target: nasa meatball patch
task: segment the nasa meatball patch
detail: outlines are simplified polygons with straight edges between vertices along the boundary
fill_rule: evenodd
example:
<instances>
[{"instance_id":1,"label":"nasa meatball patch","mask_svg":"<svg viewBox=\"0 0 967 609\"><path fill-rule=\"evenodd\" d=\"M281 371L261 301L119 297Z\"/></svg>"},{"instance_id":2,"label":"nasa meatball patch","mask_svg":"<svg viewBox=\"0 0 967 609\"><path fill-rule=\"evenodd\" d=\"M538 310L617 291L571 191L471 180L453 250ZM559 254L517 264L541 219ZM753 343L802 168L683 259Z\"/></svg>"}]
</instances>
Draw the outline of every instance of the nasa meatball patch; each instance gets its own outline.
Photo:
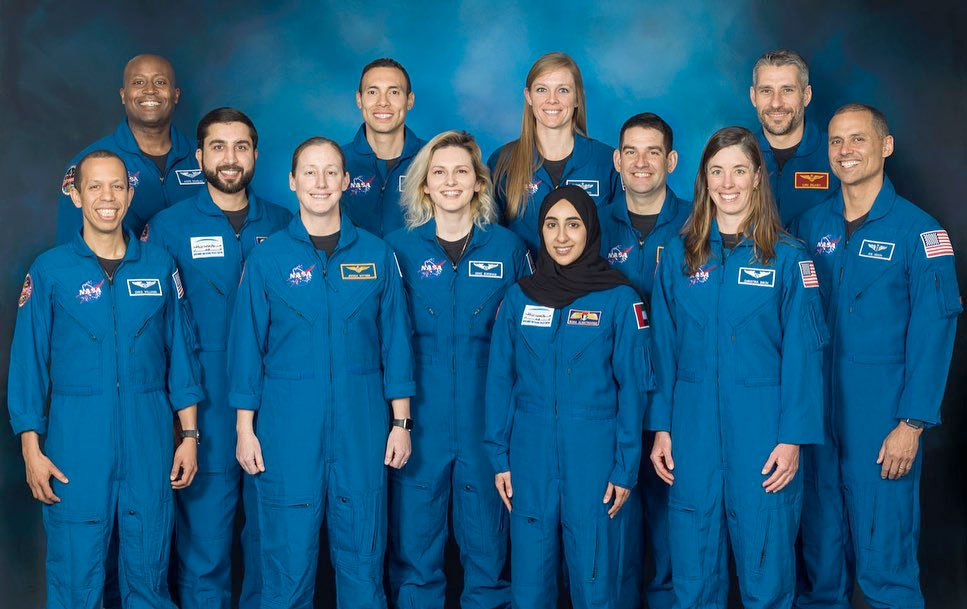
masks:
<instances>
[{"instance_id":1,"label":"nasa meatball patch","mask_svg":"<svg viewBox=\"0 0 967 609\"><path fill-rule=\"evenodd\" d=\"M71 165L68 169L63 178L62 183L61 192L65 195L69 195L74 186L74 183L76 171L76 165Z\"/></svg>"},{"instance_id":2,"label":"nasa meatball patch","mask_svg":"<svg viewBox=\"0 0 967 609\"><path fill-rule=\"evenodd\" d=\"M29 300L32 294L32 280L30 274L28 273L25 278L20 296L18 302L18 308L22 308Z\"/></svg>"}]
</instances>

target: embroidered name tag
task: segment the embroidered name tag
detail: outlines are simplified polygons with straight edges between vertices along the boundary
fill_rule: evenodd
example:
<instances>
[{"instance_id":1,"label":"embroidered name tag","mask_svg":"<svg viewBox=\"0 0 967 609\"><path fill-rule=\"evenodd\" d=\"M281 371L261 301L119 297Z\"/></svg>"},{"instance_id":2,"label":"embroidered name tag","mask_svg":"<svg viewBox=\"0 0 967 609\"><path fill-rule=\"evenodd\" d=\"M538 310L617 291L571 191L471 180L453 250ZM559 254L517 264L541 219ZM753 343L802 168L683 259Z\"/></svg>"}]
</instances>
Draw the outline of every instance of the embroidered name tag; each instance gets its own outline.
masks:
<instances>
[{"instance_id":1,"label":"embroidered name tag","mask_svg":"<svg viewBox=\"0 0 967 609\"><path fill-rule=\"evenodd\" d=\"M377 272L375 263L350 263L340 265L341 276L343 280L370 280L377 279Z\"/></svg>"},{"instance_id":2,"label":"embroidered name tag","mask_svg":"<svg viewBox=\"0 0 967 609\"><path fill-rule=\"evenodd\" d=\"M201 169L182 169L180 170L176 170L176 174L179 185L185 186L188 185L202 185L206 183Z\"/></svg>"},{"instance_id":3,"label":"embroidered name tag","mask_svg":"<svg viewBox=\"0 0 967 609\"><path fill-rule=\"evenodd\" d=\"M550 327L552 323L554 312L554 308L534 305L526 305L521 318L521 325L524 326Z\"/></svg>"},{"instance_id":4,"label":"embroidered name tag","mask_svg":"<svg viewBox=\"0 0 967 609\"><path fill-rule=\"evenodd\" d=\"M474 261L469 261L468 273L470 277L499 278L503 278L503 263L490 261Z\"/></svg>"},{"instance_id":5,"label":"embroidered name tag","mask_svg":"<svg viewBox=\"0 0 967 609\"><path fill-rule=\"evenodd\" d=\"M862 257L884 260L888 261L892 259L895 247L894 243L863 239L858 255Z\"/></svg>"},{"instance_id":6,"label":"embroidered name tag","mask_svg":"<svg viewBox=\"0 0 967 609\"><path fill-rule=\"evenodd\" d=\"M224 257L224 246L222 236L201 236L199 237L190 237L192 259L216 257Z\"/></svg>"},{"instance_id":7,"label":"embroidered name tag","mask_svg":"<svg viewBox=\"0 0 967 609\"><path fill-rule=\"evenodd\" d=\"M794 185L795 189L829 189L829 172L795 172L794 177Z\"/></svg>"},{"instance_id":8,"label":"embroidered name tag","mask_svg":"<svg viewBox=\"0 0 967 609\"><path fill-rule=\"evenodd\" d=\"M129 296L162 296L162 289L160 279L127 279L127 285Z\"/></svg>"},{"instance_id":9,"label":"embroidered name tag","mask_svg":"<svg viewBox=\"0 0 967 609\"><path fill-rule=\"evenodd\" d=\"M776 270L774 269L763 269L744 267L740 267L738 277L738 284L765 287L774 287Z\"/></svg>"},{"instance_id":10,"label":"embroidered name tag","mask_svg":"<svg viewBox=\"0 0 967 609\"><path fill-rule=\"evenodd\" d=\"M586 191L590 196L595 197L599 196L599 180L581 179L569 179L564 182L568 185L577 185Z\"/></svg>"},{"instance_id":11,"label":"embroidered name tag","mask_svg":"<svg viewBox=\"0 0 967 609\"><path fill-rule=\"evenodd\" d=\"M601 318L601 311L580 310L570 309L568 314L567 325L590 326L599 326Z\"/></svg>"}]
</instances>

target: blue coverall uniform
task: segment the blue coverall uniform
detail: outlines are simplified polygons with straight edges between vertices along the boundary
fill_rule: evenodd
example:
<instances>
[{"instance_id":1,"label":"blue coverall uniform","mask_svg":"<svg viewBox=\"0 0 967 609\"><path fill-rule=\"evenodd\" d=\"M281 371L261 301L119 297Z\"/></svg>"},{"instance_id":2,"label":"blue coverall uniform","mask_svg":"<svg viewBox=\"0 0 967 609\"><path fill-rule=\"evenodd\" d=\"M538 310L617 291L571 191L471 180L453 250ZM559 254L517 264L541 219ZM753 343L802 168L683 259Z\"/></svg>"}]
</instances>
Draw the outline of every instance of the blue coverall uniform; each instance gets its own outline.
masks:
<instances>
[{"instance_id":1,"label":"blue coverall uniform","mask_svg":"<svg viewBox=\"0 0 967 609\"><path fill-rule=\"evenodd\" d=\"M386 473L383 461L390 424L388 400L412 396L415 389L412 370L411 331L401 277L394 254L384 242L353 225L343 212L339 241L331 257L314 248L299 215L284 229L262 243L248 258L236 299L229 339L229 403L236 408L257 410L256 429L266 470L256 476L262 567L262 609L309 608L312 604L321 523L326 517L339 608L361 609L386 607L383 574L386 539Z\"/></svg>"},{"instance_id":2,"label":"blue coverall uniform","mask_svg":"<svg viewBox=\"0 0 967 609\"><path fill-rule=\"evenodd\" d=\"M783 224L787 225L808 209L822 202L839 187L839 181L830 170L828 157L827 134L819 130L812 121L806 120L804 124L803 137L793 157L786 161L780 171L772 149L761 128L755 131L769 177L771 189Z\"/></svg>"},{"instance_id":3,"label":"blue coverall uniform","mask_svg":"<svg viewBox=\"0 0 967 609\"><path fill-rule=\"evenodd\" d=\"M89 145L71 160L62 182L57 214L56 243L69 243L82 225L81 211L73 205L69 194L73 186L77 161L90 151L102 149L114 152L123 160L128 172L129 184L136 190L129 208L123 220L123 226L139 236L145 223L161 210L195 194L199 188L206 184L205 177L195 158L196 145L172 125L170 129L171 148L167 156L164 173L159 172L157 165L140 150L125 117L113 133Z\"/></svg>"},{"instance_id":4,"label":"blue coverall uniform","mask_svg":"<svg viewBox=\"0 0 967 609\"><path fill-rule=\"evenodd\" d=\"M231 556L235 515L241 491L242 472L235 458L235 410L229 407L227 397L227 340L230 316L243 264L256 245L277 231L285 228L292 216L288 210L249 194L247 215L238 235L224 214L213 202L208 189L204 187L193 197L162 211L151 220L142 233L142 240L164 247L177 262L196 323L205 400L198 404L198 421L204 437L198 451L199 472L191 486L178 493L175 550L179 561L177 574L182 608L228 609L231 602ZM240 602L242 609L257 607L260 587L257 521L254 500L254 489L250 477L245 477L246 522L242 535L245 572Z\"/></svg>"},{"instance_id":5,"label":"blue coverall uniform","mask_svg":"<svg viewBox=\"0 0 967 609\"><path fill-rule=\"evenodd\" d=\"M562 541L569 577L573 607L617 607L620 539L622 511L612 521L607 514L610 505L602 502L608 482L629 489L635 486L640 463L643 413L653 381L649 351L647 317L639 297L629 285L586 294L561 310L541 306L526 296L517 284L508 290L494 325L487 377L485 423L485 440L494 472L511 472L513 510L510 516L513 607L520 609L555 608Z\"/></svg>"},{"instance_id":6,"label":"blue coverall uniform","mask_svg":"<svg viewBox=\"0 0 967 609\"><path fill-rule=\"evenodd\" d=\"M355 225L377 236L382 237L404 226L404 208L399 204L407 171L412 160L426 142L417 137L409 128L405 126L403 150L396 164L388 170L386 160L378 159L365 136L366 124L362 124L352 141L342 146L347 171L350 175L350 186L343 196L342 205Z\"/></svg>"},{"instance_id":7,"label":"blue coverall uniform","mask_svg":"<svg viewBox=\"0 0 967 609\"><path fill-rule=\"evenodd\" d=\"M726 608L728 591L727 538L732 545L744 608L789 608L795 589L795 543L799 527L803 477L800 471L782 491L767 494L761 484L769 477L760 473L777 444L813 444L823 442L822 348L828 338L812 264L802 246L785 236L776 244L775 259L766 265L754 260L752 242L744 239L730 252L724 247L715 221L709 238L713 257L694 274L685 275L683 239L675 239L665 248L651 302L658 384L646 422L650 430L671 432L675 479L669 493L669 530L677 609Z\"/></svg>"},{"instance_id":8,"label":"blue coverall uniform","mask_svg":"<svg viewBox=\"0 0 967 609\"><path fill-rule=\"evenodd\" d=\"M510 221L507 217L504 179L494 185L494 193L498 206L501 222L517 234L534 254L540 250L538 223L540 203L549 192L560 186L571 184L581 186L593 199L599 209L611 202L616 195L623 192L619 174L614 170L613 153L614 149L598 141L575 133L573 151L565 165L560 184L553 184L550 176L543 165L536 170L525 194L523 212ZM507 148L508 144L493 153L487 162L492 174L495 169L501 152Z\"/></svg>"},{"instance_id":9,"label":"blue coverall uniform","mask_svg":"<svg viewBox=\"0 0 967 609\"><path fill-rule=\"evenodd\" d=\"M72 242L46 251L31 266L20 301L10 360L8 404L14 433L32 430L45 437L43 451L70 481L65 484L52 477L50 486L62 502L43 506L43 520L47 537L46 606L52 609L100 609L105 576L104 563L115 520L119 529L120 595L125 608L175 608L168 594L167 573L173 510L169 476L173 457L172 411L192 406L203 398L190 318L173 260L160 248L139 243L131 233L126 252L110 282L79 231ZM49 416L44 414L49 396Z\"/></svg>"},{"instance_id":10,"label":"blue coverall uniform","mask_svg":"<svg viewBox=\"0 0 967 609\"><path fill-rule=\"evenodd\" d=\"M448 534L448 507L453 497L453 530L460 547L464 578L460 607L471 609L509 607L510 597L509 583L500 576L505 564L508 532L505 509L494 486L494 477L483 445L484 391L491 333L497 309L507 288L530 271L525 245L514 233L500 226L476 227L455 269L436 238L436 222L431 220L422 226L392 232L386 239L399 258L414 326L417 392L411 408L414 419L413 452L405 468L391 472L389 570L390 604L395 607L444 607L445 599L444 551Z\"/></svg>"},{"instance_id":11,"label":"blue coverall uniform","mask_svg":"<svg viewBox=\"0 0 967 609\"><path fill-rule=\"evenodd\" d=\"M645 438L639 482L626 503L624 519L628 527L624 540L625 545L620 606L627 609L638 609L643 605L641 600L645 565L644 526L647 526L655 572L654 576L647 584L646 595L650 609L670 609L674 600L672 585L671 560L668 542L668 485L657 476L650 462L649 455L653 434L649 432ZM666 197L654 228L644 240L630 222L626 205L620 195L612 204L600 211L602 255L613 267L622 271L642 297L649 301L659 260L667 243L677 238L692 209L691 202L678 198L670 187L666 187Z\"/></svg>"},{"instance_id":12,"label":"blue coverall uniform","mask_svg":"<svg viewBox=\"0 0 967 609\"><path fill-rule=\"evenodd\" d=\"M940 423L940 409L950 363L958 314L962 308L949 238L934 219L897 193L886 178L864 223L846 240L842 192L802 216L794 228L813 253L833 340L827 352L829 442L821 447L812 447L802 455L805 478L802 542L805 576L797 592L796 607L849 608L855 576L870 605L875 608L923 608L917 554L919 539L919 488L923 449L919 450L910 473L896 480L882 479L877 457L883 441L899 422L908 418L935 425Z\"/></svg>"}]
</instances>

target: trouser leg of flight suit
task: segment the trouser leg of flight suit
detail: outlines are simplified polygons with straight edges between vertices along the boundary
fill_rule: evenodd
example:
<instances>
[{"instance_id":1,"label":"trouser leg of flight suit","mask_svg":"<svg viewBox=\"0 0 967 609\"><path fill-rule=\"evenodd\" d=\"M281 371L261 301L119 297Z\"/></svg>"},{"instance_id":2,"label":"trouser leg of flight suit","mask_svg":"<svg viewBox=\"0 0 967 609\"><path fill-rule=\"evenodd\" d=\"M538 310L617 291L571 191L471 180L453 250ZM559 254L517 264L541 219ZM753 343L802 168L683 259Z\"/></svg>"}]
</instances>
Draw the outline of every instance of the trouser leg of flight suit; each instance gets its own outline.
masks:
<instances>
[{"instance_id":1,"label":"trouser leg of flight suit","mask_svg":"<svg viewBox=\"0 0 967 609\"><path fill-rule=\"evenodd\" d=\"M242 505L244 513L244 522L240 537L243 563L243 574L242 583L238 605L238 609L258 609L261 602L262 579L261 572L261 548L258 524L258 501L254 477L240 471L242 492Z\"/></svg>"}]
</instances>

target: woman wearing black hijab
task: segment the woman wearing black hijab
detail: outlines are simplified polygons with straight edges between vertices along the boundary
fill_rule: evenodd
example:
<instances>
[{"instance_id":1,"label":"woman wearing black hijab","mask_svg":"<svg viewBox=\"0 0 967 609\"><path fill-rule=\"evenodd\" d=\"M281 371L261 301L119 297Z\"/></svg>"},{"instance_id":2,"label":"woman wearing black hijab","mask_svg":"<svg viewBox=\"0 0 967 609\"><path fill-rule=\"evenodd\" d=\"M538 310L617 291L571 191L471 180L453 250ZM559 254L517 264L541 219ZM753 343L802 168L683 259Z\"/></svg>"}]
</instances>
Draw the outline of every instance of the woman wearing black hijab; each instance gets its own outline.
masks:
<instances>
[{"instance_id":1,"label":"woman wearing black hijab","mask_svg":"<svg viewBox=\"0 0 967 609\"><path fill-rule=\"evenodd\" d=\"M652 382L648 343L648 322L642 302L625 277L600 257L600 231L594 202L582 188L566 185L547 194L538 213L541 245L536 273L510 287L498 312L491 343L485 410L485 440L495 473L498 491L511 514L512 595L515 608L556 607L557 580L562 544L568 567L572 602L575 608L616 606L621 507L636 482L640 458L643 411Z\"/></svg>"}]
</instances>

